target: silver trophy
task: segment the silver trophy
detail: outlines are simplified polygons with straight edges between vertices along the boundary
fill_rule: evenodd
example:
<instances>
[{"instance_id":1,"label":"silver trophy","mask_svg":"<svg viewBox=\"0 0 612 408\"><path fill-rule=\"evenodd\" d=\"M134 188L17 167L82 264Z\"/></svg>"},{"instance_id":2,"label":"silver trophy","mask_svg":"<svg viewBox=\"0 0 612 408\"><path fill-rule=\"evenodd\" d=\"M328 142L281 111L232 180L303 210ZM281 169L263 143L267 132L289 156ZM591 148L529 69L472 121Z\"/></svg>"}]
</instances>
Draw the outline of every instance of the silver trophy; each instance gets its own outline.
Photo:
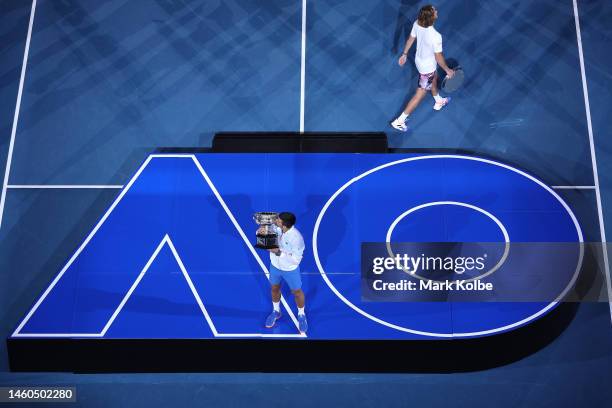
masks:
<instances>
[{"instance_id":1,"label":"silver trophy","mask_svg":"<svg viewBox=\"0 0 612 408\"><path fill-rule=\"evenodd\" d=\"M279 213L275 212L256 212L253 217L254 221L260 226L257 231L256 236L256 243L255 247L265 249L271 249L278 248L278 237L272 225L274 224L278 217Z\"/></svg>"}]
</instances>

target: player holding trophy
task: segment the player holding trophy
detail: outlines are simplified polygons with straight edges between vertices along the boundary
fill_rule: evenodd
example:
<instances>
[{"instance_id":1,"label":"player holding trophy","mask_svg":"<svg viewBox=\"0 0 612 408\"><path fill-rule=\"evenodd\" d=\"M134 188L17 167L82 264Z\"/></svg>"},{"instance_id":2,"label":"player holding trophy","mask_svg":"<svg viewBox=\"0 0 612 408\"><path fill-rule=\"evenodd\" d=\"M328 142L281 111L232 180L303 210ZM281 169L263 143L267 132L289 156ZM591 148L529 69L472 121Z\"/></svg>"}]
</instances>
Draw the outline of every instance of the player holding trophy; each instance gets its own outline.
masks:
<instances>
[{"instance_id":1,"label":"player holding trophy","mask_svg":"<svg viewBox=\"0 0 612 408\"><path fill-rule=\"evenodd\" d=\"M299 332L305 333L308 328L305 312L305 296L302 287L299 265L302 259L305 246L302 235L295 226L296 216L289 212L282 212L273 218L273 224L260 226L257 232L258 236L258 244L261 240L260 237L268 234L270 228L277 234L277 247L267 249L270 253L270 259L271 263L269 267L273 310L264 323L267 328L272 328L282 315L280 308L281 292L281 281L284 280L289 286L294 296L298 311Z\"/></svg>"}]
</instances>

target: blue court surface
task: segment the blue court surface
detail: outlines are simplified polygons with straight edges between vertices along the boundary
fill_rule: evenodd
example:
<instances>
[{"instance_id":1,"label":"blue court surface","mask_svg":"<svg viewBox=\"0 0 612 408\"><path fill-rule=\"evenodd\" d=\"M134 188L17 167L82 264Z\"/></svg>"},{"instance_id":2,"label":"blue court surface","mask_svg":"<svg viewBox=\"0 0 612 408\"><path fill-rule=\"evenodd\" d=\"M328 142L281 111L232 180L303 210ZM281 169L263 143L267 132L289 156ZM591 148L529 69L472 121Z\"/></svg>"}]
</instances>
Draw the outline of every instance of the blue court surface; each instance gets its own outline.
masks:
<instances>
[{"instance_id":1,"label":"blue court surface","mask_svg":"<svg viewBox=\"0 0 612 408\"><path fill-rule=\"evenodd\" d=\"M542 303L463 303L441 302L395 303L361 301L360 248L362 242L382 242L392 233L392 242L583 242L583 233L573 212L555 191L527 173L488 159L453 155L322 154L202 154L196 155L152 155L146 160L19 325L12 337L189 338L265 337L270 338L357 339L447 338L492 335L528 324L556 306L556 302ZM298 215L298 229L305 235L308 249L300 266L304 274L304 290L308 297L310 330L302 335L297 328L292 297L287 291L283 302L285 317L271 330L262 327L270 308L268 273L269 254L253 249L253 214L259 210L290 210ZM581 256L574 259L564 285L571 286L580 268ZM528 279L533 272L526 269L497 272L511 274L513 281ZM549 274L561 274L560 270L549 270ZM407 210L413 213L408 217L401 216Z\"/></svg>"},{"instance_id":2,"label":"blue court surface","mask_svg":"<svg viewBox=\"0 0 612 408\"><path fill-rule=\"evenodd\" d=\"M430 96L412 113L407 134L388 127L413 92L417 75L412 59L401 69L396 62L422 1L408 0L210 0L4 0L0 2L0 162L4 177L0 207L0 337L155 338L261 338L263 342L335 339L488 339L528 327L558 311L556 303L362 303L358 289L360 241L384 241L391 225L407 212L392 232L392 241L505 240L501 225L512 242L606 242L612 226L612 129L609 114L612 97L612 3L605 0L522 1L442 0L434 3L440 14L435 26L443 36L445 57L456 59L466 71L466 82L443 111L434 113ZM609 302L581 303L567 326L550 344L507 365L471 373L435 374L359 374L268 374L128 374L12 373L9 369L6 343L0 341L0 386L29 385L77 386L78 406L268 406L272 405L311 406L609 406L612 399L612 334ZM413 152L384 155L155 155L159 147L207 147L219 131L384 131L392 147ZM293 296L284 288L283 318L273 330L262 328L269 309L268 253L253 248L256 227L251 214L264 210L294 211L307 246L302 267L310 329L305 337L297 332ZM592 265L609 274L608 252L584 257Z\"/></svg>"}]
</instances>

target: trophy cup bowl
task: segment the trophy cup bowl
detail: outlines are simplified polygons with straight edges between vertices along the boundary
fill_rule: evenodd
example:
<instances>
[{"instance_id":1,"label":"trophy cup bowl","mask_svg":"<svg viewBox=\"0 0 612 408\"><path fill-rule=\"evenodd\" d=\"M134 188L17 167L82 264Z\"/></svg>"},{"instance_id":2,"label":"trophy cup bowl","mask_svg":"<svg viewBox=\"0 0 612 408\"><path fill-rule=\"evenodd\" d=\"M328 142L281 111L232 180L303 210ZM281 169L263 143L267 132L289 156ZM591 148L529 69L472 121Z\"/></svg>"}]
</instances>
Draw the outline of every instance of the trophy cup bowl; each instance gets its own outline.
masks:
<instances>
[{"instance_id":1,"label":"trophy cup bowl","mask_svg":"<svg viewBox=\"0 0 612 408\"><path fill-rule=\"evenodd\" d=\"M255 247L263 249L273 249L278 248L278 237L272 225L274 225L279 213L275 212L256 212L253 217L254 221L260 226L257 231L256 236L256 242Z\"/></svg>"}]
</instances>

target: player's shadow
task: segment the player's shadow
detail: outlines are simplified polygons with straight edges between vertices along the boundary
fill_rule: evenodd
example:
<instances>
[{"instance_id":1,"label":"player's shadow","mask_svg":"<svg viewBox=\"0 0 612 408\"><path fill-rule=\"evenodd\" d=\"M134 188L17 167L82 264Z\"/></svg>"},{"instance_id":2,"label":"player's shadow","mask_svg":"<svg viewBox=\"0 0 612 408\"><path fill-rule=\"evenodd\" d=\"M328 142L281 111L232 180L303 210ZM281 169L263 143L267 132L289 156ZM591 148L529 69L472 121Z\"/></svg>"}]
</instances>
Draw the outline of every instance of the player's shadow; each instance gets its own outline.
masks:
<instances>
[{"instance_id":1,"label":"player's shadow","mask_svg":"<svg viewBox=\"0 0 612 408\"><path fill-rule=\"evenodd\" d=\"M396 19L392 42L391 51L394 56L393 60L393 64L397 64L397 60L410 33L412 24L416 18L416 12L419 1L413 0L402 0ZM412 84L416 84L418 73L413 61L410 57L401 69L409 79L405 95L393 117L387 119L390 121L396 118L403 110L414 93L414 89L412 89ZM405 83L402 79L402 84Z\"/></svg>"},{"instance_id":2,"label":"player's shadow","mask_svg":"<svg viewBox=\"0 0 612 408\"><path fill-rule=\"evenodd\" d=\"M222 197L249 241L250 245L254 246L256 237L255 233L258 227L252 218L253 213L260 211L270 211L273 209L265 208L254 208L252 200L248 195L242 194L224 194ZM235 239L238 233L232 223L227 214L219 205L217 198L211 195L208 200L215 208L219 208L216 218L216 228L211 229L218 235L221 242L225 239ZM261 296L270 297L270 288L267 279L253 279L257 287L253 289L260 292ZM256 249L257 255L267 268L269 264L268 252L264 250ZM260 274L264 277L264 271L256 264L256 270L251 271L254 274ZM249 251L245 243L244 251ZM249 253L246 257L252 257Z\"/></svg>"},{"instance_id":3,"label":"player's shadow","mask_svg":"<svg viewBox=\"0 0 612 408\"><path fill-rule=\"evenodd\" d=\"M318 216L329 198L329 196L323 195L308 195L306 198L306 209L297 215L298 223L302 225L306 250L305 248L304 256L301 267L302 272L303 288L306 294L310 310L315 311L326 306L319 299L319 292L321 288L326 289L321 286L320 272L314 260L314 251L312 239L312 234ZM348 219L343 215L335 220L334 239L327 241L320 228L317 243L326 242L324 247L318 245L318 253L320 262L323 267L327 264L329 257L337 251L341 241L346 238L346 226ZM334 202L334 206L339 205L346 207L346 198L341 194Z\"/></svg>"},{"instance_id":4,"label":"player's shadow","mask_svg":"<svg viewBox=\"0 0 612 408\"><path fill-rule=\"evenodd\" d=\"M455 69L461 66L458 60L459 59L457 59L453 57L448 57L450 58L445 58L447 66L451 69ZM443 81L446 77L446 72L439 66L438 65L437 70L437 71L439 79L438 84L440 88L442 87L442 83Z\"/></svg>"},{"instance_id":5,"label":"player's shadow","mask_svg":"<svg viewBox=\"0 0 612 408\"><path fill-rule=\"evenodd\" d=\"M348 265L350 256L343 251L342 244L346 242L352 242L347 235L347 226L352 220L353 215L350 211L350 200L348 196L340 194L335 200L322 219L318 232L317 245L319 260L324 272L329 276L338 273L354 272L357 285L359 282L360 271L358 266L356 270ZM319 310L323 310L330 307L329 289L320 276L321 272L314 261L313 249L314 243L306 241L307 247L311 252L304 260L303 277L305 293L307 297L307 303L310 310L315 313ZM304 214L303 219L314 227L317 218L321 210L329 198L328 196L318 195L311 195L306 198L308 214ZM329 212L333 208L333 213Z\"/></svg>"},{"instance_id":6,"label":"player's shadow","mask_svg":"<svg viewBox=\"0 0 612 408\"><path fill-rule=\"evenodd\" d=\"M255 233L259 225L254 221L253 216L256 212L265 211L271 211L274 209L268 208L256 208L253 204L252 199L249 195L243 194L223 194L222 197L229 210L242 230L250 240L251 244L255 244ZM208 201L214 207L219 209L216 216L217 226L217 230L221 235L235 237L236 231L226 211L220 206L217 198L213 195L208 197Z\"/></svg>"},{"instance_id":7,"label":"player's shadow","mask_svg":"<svg viewBox=\"0 0 612 408\"><path fill-rule=\"evenodd\" d=\"M305 249L300 267L303 281L307 280L304 275L318 275L318 270L313 259L312 244L311 239L312 227L319 212L328 198L324 196L311 196L307 198L306 210L301 212L292 208L277 208L273 206L269 208L255 208L252 199L246 195L235 194L237 195L222 195L228 207L233 210L237 221L244 231L252 246L255 241L255 232L258 226L251 218L252 214L259 211L291 211L296 213L297 222L296 227L302 232L305 243ZM223 236L234 238L236 233L229 227L229 222L226 212L221 210L217 215L217 222L216 231ZM254 290L258 291L263 299L270 299L270 285L267 279L254 279ZM316 298L317 285L308 285L304 282L309 304ZM284 282L281 286L283 296L288 302L290 307L294 307L293 295ZM270 263L269 254L266 250L256 249L257 254L265 266L269 268ZM253 272L254 276L264 273L258 264ZM212 205L218 205L216 198L212 196L208 199ZM342 237L344 228L339 228L338 232ZM344 225L345 220L339 224Z\"/></svg>"},{"instance_id":8,"label":"player's shadow","mask_svg":"<svg viewBox=\"0 0 612 408\"><path fill-rule=\"evenodd\" d=\"M398 54L401 48L404 44L410 32L412 24L416 18L416 14L420 1L416 0L402 0L397 15L395 28L393 36L393 42L391 50L394 54Z\"/></svg>"}]
</instances>

